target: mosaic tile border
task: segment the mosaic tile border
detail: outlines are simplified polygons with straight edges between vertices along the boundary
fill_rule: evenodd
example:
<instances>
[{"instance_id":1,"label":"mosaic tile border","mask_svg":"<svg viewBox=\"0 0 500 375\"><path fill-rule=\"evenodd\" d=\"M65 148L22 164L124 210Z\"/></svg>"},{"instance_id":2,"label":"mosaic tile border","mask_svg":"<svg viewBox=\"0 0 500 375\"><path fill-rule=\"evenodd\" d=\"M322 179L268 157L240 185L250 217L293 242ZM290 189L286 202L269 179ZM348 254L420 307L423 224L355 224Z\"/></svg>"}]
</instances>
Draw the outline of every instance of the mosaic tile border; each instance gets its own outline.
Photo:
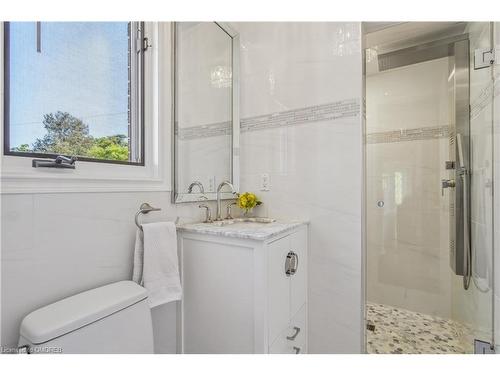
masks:
<instances>
[{"instance_id":1,"label":"mosaic tile border","mask_svg":"<svg viewBox=\"0 0 500 375\"><path fill-rule=\"evenodd\" d=\"M345 118L356 117L360 115L360 106L359 99L355 98L320 105L279 112L258 116L247 118L241 120L241 132L264 130L281 127L285 127L323 121L330 121Z\"/></svg>"},{"instance_id":2,"label":"mosaic tile border","mask_svg":"<svg viewBox=\"0 0 500 375\"><path fill-rule=\"evenodd\" d=\"M353 98L319 105L278 112L257 116L241 119L240 124L240 128L241 132L257 131L282 127L286 127L324 121L333 121L344 118L356 117L360 115L360 108L359 99ZM180 129L177 134L181 140L185 140L218 136L230 135L230 121L204 125Z\"/></svg>"},{"instance_id":3,"label":"mosaic tile border","mask_svg":"<svg viewBox=\"0 0 500 375\"><path fill-rule=\"evenodd\" d=\"M202 138L219 136L230 135L231 124L230 120L225 122L222 122L204 125L190 127L179 129L176 127L178 129L177 134L180 140L186 140Z\"/></svg>"},{"instance_id":4,"label":"mosaic tile border","mask_svg":"<svg viewBox=\"0 0 500 375\"><path fill-rule=\"evenodd\" d=\"M313 106L262 115L241 119L240 126L241 132L256 131L323 121L332 121L344 118L360 116L360 100L356 98L344 100ZM410 129L373 133L367 134L366 144L385 143L442 138L449 136L449 126L443 126L414 128ZM218 136L229 135L231 123L229 121L197 126L182 129L178 132L180 140L185 140ZM471 104L471 119L477 118L490 102L491 96L496 97L500 96L500 74L497 74L493 80L486 86ZM363 101L362 115L365 116L366 105Z\"/></svg>"},{"instance_id":5,"label":"mosaic tile border","mask_svg":"<svg viewBox=\"0 0 500 375\"><path fill-rule=\"evenodd\" d=\"M442 125L444 126L427 127L423 127L390 131L369 133L366 137L366 144L390 143L410 141L448 138L450 134L450 125Z\"/></svg>"}]
</instances>

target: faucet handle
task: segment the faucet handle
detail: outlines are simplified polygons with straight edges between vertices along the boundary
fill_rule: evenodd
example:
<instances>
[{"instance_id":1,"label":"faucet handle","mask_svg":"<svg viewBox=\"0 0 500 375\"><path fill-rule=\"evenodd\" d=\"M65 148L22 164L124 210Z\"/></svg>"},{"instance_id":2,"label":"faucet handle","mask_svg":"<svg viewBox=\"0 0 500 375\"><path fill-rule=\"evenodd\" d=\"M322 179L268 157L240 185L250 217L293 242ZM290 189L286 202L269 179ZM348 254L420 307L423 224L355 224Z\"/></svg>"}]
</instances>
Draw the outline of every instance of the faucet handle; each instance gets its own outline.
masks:
<instances>
[{"instance_id":1,"label":"faucet handle","mask_svg":"<svg viewBox=\"0 0 500 375\"><path fill-rule=\"evenodd\" d=\"M227 205L227 214L225 219L231 220L232 219L233 219L231 212L231 208L232 206L238 204L235 202L233 202Z\"/></svg>"},{"instance_id":2,"label":"faucet handle","mask_svg":"<svg viewBox=\"0 0 500 375\"><path fill-rule=\"evenodd\" d=\"M199 205L199 208L205 208L206 210L206 215L204 223L211 223L213 222L211 216L211 209L207 205L201 204L203 205Z\"/></svg>"},{"instance_id":3,"label":"faucet handle","mask_svg":"<svg viewBox=\"0 0 500 375\"><path fill-rule=\"evenodd\" d=\"M441 182L441 195L444 196L444 189L449 188L453 188L457 185L456 184L454 179L442 179Z\"/></svg>"}]
</instances>

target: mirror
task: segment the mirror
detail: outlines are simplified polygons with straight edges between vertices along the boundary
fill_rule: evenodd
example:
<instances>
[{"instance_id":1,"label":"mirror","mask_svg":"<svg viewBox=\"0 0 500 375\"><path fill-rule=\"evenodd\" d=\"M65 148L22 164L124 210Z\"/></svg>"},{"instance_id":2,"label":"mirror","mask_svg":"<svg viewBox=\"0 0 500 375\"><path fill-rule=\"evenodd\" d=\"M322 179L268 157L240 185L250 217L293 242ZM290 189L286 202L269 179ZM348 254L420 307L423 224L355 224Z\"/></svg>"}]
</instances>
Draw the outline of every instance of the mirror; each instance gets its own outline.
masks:
<instances>
[{"instance_id":1,"label":"mirror","mask_svg":"<svg viewBox=\"0 0 500 375\"><path fill-rule=\"evenodd\" d=\"M224 180L230 181L238 192L239 185L238 161L239 139L238 64L239 38L227 25L214 22L176 22L173 27L174 98L173 102L174 178L173 203L215 200L217 187ZM234 195L230 193L222 193L222 199L234 199Z\"/></svg>"}]
</instances>

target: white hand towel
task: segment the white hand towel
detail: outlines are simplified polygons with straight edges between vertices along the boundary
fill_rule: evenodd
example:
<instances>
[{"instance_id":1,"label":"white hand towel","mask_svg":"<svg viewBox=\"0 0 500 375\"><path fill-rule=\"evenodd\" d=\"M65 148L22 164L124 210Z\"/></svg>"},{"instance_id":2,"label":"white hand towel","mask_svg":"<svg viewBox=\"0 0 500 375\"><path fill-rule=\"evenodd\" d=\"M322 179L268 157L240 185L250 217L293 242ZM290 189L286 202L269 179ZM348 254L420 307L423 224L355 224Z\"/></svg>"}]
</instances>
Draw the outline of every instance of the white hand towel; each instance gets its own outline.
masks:
<instances>
[{"instance_id":1,"label":"white hand towel","mask_svg":"<svg viewBox=\"0 0 500 375\"><path fill-rule=\"evenodd\" d=\"M143 235L141 230L137 229L136 234L134 253L133 269L133 273L132 280L138 284L142 285L143 281L142 279L143 271L144 246L143 241Z\"/></svg>"},{"instance_id":2,"label":"white hand towel","mask_svg":"<svg viewBox=\"0 0 500 375\"><path fill-rule=\"evenodd\" d=\"M134 258L133 281L142 285L147 289L149 297L148 298L150 307L154 307L162 304L181 299L182 295L179 272L177 250L177 241L175 224L170 222L161 222L157 223L143 224L143 234L139 229L136 234L136 238Z\"/></svg>"}]
</instances>

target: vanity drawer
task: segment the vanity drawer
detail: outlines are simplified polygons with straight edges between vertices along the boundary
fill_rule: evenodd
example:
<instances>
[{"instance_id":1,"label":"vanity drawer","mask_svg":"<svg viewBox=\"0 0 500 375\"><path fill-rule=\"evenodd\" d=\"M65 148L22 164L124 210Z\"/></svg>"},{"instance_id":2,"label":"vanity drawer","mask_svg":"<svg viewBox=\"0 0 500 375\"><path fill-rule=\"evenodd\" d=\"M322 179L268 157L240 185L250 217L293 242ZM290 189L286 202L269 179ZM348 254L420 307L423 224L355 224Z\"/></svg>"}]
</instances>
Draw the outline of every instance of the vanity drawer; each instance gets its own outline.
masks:
<instances>
[{"instance_id":1,"label":"vanity drawer","mask_svg":"<svg viewBox=\"0 0 500 375\"><path fill-rule=\"evenodd\" d=\"M279 335L269 348L269 354L303 354L307 353L307 336L306 313L306 305L303 305L295 317L293 317L290 325L282 332Z\"/></svg>"},{"instance_id":2,"label":"vanity drawer","mask_svg":"<svg viewBox=\"0 0 500 375\"><path fill-rule=\"evenodd\" d=\"M289 343L290 347L290 352L294 354L303 354L307 353L307 316L306 312L307 308L305 303L299 310L296 315L292 318L290 326L288 330L288 337L291 339L286 339Z\"/></svg>"}]
</instances>

